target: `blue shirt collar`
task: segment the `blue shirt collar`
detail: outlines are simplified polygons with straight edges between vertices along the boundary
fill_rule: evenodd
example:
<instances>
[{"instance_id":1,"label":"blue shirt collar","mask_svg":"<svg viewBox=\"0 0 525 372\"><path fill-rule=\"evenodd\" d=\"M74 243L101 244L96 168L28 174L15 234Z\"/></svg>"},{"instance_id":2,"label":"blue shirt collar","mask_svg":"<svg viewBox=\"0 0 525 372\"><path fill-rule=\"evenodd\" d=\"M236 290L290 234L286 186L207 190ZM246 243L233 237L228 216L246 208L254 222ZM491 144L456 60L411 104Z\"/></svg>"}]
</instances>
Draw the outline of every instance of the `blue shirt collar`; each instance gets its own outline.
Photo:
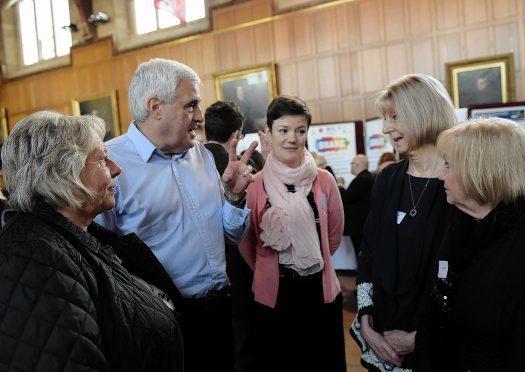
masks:
<instances>
[{"instance_id":1,"label":"blue shirt collar","mask_svg":"<svg viewBox=\"0 0 525 372\"><path fill-rule=\"evenodd\" d=\"M185 150L184 152L175 154L171 157L167 156L160 151L137 127L134 120L130 125L127 134L130 140L133 144L142 160L146 163L148 162L154 153L155 153L165 159L171 159L175 160L181 158L185 156L189 150Z\"/></svg>"}]
</instances>

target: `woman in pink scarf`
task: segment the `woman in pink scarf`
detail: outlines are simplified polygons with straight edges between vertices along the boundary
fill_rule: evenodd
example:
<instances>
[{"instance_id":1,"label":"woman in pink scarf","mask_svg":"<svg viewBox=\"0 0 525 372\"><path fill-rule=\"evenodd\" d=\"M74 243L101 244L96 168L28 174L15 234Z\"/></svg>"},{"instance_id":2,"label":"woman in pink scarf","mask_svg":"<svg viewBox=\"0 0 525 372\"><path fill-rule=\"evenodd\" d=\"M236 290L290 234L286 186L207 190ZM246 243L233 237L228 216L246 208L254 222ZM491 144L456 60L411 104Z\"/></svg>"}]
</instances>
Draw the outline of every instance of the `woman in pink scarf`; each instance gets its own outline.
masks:
<instances>
[{"instance_id":1,"label":"woman in pink scarf","mask_svg":"<svg viewBox=\"0 0 525 372\"><path fill-rule=\"evenodd\" d=\"M339 245L343 229L343 206L334 177L325 170L318 169L310 152L305 148L311 117L310 111L304 102L297 98L283 95L274 99L268 107L267 118L271 148L264 167L247 190L248 206L251 210L250 221L251 227L246 238L239 246L242 254L254 272L253 290L255 299L256 349L259 354L257 363L262 371L346 371L342 314L342 297L340 287L332 263L331 256Z\"/></svg>"}]
</instances>

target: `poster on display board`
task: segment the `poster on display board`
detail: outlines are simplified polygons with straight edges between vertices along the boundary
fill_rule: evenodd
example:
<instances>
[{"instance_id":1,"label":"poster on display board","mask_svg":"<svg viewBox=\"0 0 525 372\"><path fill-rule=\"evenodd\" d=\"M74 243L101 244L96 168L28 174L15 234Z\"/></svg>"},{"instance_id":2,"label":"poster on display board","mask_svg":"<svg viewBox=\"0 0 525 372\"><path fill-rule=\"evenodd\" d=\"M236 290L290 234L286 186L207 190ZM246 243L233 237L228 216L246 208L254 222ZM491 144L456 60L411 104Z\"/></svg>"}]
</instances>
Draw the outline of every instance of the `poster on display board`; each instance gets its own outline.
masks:
<instances>
[{"instance_id":1,"label":"poster on display board","mask_svg":"<svg viewBox=\"0 0 525 372\"><path fill-rule=\"evenodd\" d=\"M356 137L357 130L362 128L361 122L346 122L342 123L311 125L308 132L308 149L312 152L316 152L324 156L337 177L343 177L345 181L345 189L354 177L351 173L350 163L352 159L357 153L357 135Z\"/></svg>"},{"instance_id":2,"label":"poster on display board","mask_svg":"<svg viewBox=\"0 0 525 372\"><path fill-rule=\"evenodd\" d=\"M369 171L374 171L377 167L379 159L384 152L394 152L394 149L389 140L388 135L384 135L382 131L383 127L383 118L376 118L365 121L365 130L366 134L365 139L365 154L367 155L369 162Z\"/></svg>"},{"instance_id":3,"label":"poster on display board","mask_svg":"<svg viewBox=\"0 0 525 372\"><path fill-rule=\"evenodd\" d=\"M476 118L487 118L494 117L501 118L509 120L514 121L524 127L525 127L525 101L523 102L515 102L500 104L491 104L475 105L469 106L468 111L468 117L473 119Z\"/></svg>"}]
</instances>

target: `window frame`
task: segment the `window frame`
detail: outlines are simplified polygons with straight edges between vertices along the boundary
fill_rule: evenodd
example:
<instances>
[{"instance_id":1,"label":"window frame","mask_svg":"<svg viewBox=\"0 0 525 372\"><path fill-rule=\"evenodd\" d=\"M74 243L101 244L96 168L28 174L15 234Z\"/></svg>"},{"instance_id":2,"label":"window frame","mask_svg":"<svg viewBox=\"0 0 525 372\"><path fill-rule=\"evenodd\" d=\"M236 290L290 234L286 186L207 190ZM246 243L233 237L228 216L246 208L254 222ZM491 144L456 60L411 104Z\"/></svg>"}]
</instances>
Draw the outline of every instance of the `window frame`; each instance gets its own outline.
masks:
<instances>
[{"instance_id":1,"label":"window frame","mask_svg":"<svg viewBox=\"0 0 525 372\"><path fill-rule=\"evenodd\" d=\"M231 1L229 0L204 0L205 12L205 17L201 19L161 29L140 35L136 33L134 0L128 0L129 6L115 8L115 26L114 33L115 37L118 41L115 45L116 50L121 52L148 46L154 44L174 40L204 32L209 31L211 27L210 8L219 4Z\"/></svg>"},{"instance_id":2,"label":"window frame","mask_svg":"<svg viewBox=\"0 0 525 372\"><path fill-rule=\"evenodd\" d=\"M114 52L118 54L136 49L148 47L156 44L175 41L198 34L210 31L212 23L211 16L211 9L230 3L234 0L205 0L205 18L187 23L182 26L176 26L141 35L136 35L135 30L132 0L111 0L98 9L111 15L111 21L107 24L97 25L97 39L112 38L113 42ZM69 54L48 60L43 60L31 65L23 65L20 37L18 33L19 26L18 21L17 7L13 6L7 9L0 9L2 13L2 21L0 25L2 32L2 39L5 51L3 57L3 78L9 80L58 68L70 66L72 62L72 49L85 41L80 33L72 33L72 46ZM79 24L79 15L74 2L68 1L71 23Z\"/></svg>"},{"instance_id":3,"label":"window frame","mask_svg":"<svg viewBox=\"0 0 525 372\"><path fill-rule=\"evenodd\" d=\"M21 40L19 33L20 25L18 19L19 16L17 6L12 6L7 9L1 9L2 15L2 21L0 25L2 35L1 35L4 48L3 63L3 78L9 80L49 70L66 66L71 64L71 50L75 43L74 35L72 35L72 46L69 54L57 57L47 60L42 60L36 63L29 65L24 65L22 53ZM74 13L70 3L69 6L70 19L74 20Z\"/></svg>"},{"instance_id":4,"label":"window frame","mask_svg":"<svg viewBox=\"0 0 525 372\"><path fill-rule=\"evenodd\" d=\"M26 59L24 53L22 33L22 25L20 21L22 18L20 9L21 3L19 2L15 5L16 9L15 11L18 36L18 40L21 64L25 67L36 65L65 56L70 55L73 44L73 38L71 34L70 37L69 46L65 46L67 53L60 55L59 54L58 38L60 37L57 33L59 26L58 21L55 20L55 7L54 0L48 0L50 17L51 19L51 37L46 40L52 45L52 47L54 56L48 58L44 57L44 50L41 41L43 38L41 33L39 33L39 20L36 1L39 0L23 0L26 1L30 1L33 9L32 13L33 15L32 21L33 21L35 32L34 36L36 43L36 50L37 60L28 64L24 63ZM69 23L71 23L71 9L69 9Z\"/></svg>"}]
</instances>

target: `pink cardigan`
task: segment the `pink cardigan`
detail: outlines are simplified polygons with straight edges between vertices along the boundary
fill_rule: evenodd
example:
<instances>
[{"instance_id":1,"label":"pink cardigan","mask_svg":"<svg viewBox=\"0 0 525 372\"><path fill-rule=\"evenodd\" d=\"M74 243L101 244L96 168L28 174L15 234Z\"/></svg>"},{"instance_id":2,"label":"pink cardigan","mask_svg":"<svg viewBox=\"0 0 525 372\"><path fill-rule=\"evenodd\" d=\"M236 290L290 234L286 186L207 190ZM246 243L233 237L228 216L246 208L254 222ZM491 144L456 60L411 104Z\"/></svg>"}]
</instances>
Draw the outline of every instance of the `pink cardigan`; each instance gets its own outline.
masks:
<instances>
[{"instance_id":1,"label":"pink cardigan","mask_svg":"<svg viewBox=\"0 0 525 372\"><path fill-rule=\"evenodd\" d=\"M255 175L255 180L247 190L247 206L251 209L250 220L250 228L246 237L239 245L240 252L248 264L254 271L254 278L252 288L256 301L272 308L276 305L279 283L278 253L269 247L265 247L260 239L260 223L264 214L268 196L264 189L262 173L264 170ZM319 214L321 233L321 247L324 261L323 276L324 303L332 303L340 291L340 285L333 267L331 256L339 245L342 235L344 223L343 207L340 194L334 178L328 171L318 169L316 178L313 183L312 190Z\"/></svg>"}]
</instances>

